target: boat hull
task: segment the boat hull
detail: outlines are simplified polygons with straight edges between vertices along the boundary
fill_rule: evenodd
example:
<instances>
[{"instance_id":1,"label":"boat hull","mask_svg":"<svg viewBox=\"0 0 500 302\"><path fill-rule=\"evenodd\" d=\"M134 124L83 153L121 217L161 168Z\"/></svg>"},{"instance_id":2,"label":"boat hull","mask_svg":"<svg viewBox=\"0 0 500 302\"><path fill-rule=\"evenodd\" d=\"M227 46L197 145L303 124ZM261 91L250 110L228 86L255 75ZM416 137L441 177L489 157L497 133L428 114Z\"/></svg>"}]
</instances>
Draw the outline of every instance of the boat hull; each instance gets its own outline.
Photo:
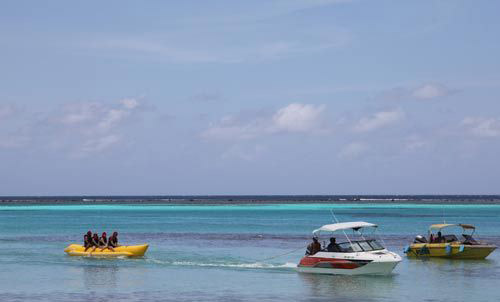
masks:
<instances>
[{"instance_id":1,"label":"boat hull","mask_svg":"<svg viewBox=\"0 0 500 302\"><path fill-rule=\"evenodd\" d=\"M382 263L371 263L359 268L351 269L322 268L314 267L310 267L298 266L296 271L303 273L325 274L340 275L388 275L392 273L392 272L399 262L386 262Z\"/></svg>"},{"instance_id":2,"label":"boat hull","mask_svg":"<svg viewBox=\"0 0 500 302\"><path fill-rule=\"evenodd\" d=\"M435 257L453 259L484 259L492 253L497 247L493 245L489 245L485 244L481 245L465 245L458 243L415 243L410 245L405 252L408 257Z\"/></svg>"},{"instance_id":3,"label":"boat hull","mask_svg":"<svg viewBox=\"0 0 500 302\"><path fill-rule=\"evenodd\" d=\"M104 257L139 257L144 256L148 248L148 244L131 246L121 246L114 248L114 252L109 249L105 249L101 251L101 248L97 248L94 252L92 252L93 248L89 248L86 252L85 249L82 245L75 244L71 244L64 250L68 255L73 256L81 256Z\"/></svg>"},{"instance_id":4,"label":"boat hull","mask_svg":"<svg viewBox=\"0 0 500 302\"><path fill-rule=\"evenodd\" d=\"M319 253L315 255L303 257L297 267L297 271L303 273L327 274L342 275L390 275L394 269L401 260L400 256L394 253L386 252L383 254L376 254L354 255L351 253Z\"/></svg>"}]
</instances>

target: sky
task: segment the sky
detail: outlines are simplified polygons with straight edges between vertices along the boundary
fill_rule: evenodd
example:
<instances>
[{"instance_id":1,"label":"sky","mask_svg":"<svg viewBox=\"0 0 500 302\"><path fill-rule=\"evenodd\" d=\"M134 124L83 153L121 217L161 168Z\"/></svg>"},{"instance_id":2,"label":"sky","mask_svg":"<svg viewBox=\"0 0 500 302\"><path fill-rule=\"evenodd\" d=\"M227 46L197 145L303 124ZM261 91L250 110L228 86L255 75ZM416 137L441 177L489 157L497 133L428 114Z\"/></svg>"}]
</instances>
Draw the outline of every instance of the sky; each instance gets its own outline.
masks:
<instances>
[{"instance_id":1,"label":"sky","mask_svg":"<svg viewBox=\"0 0 500 302\"><path fill-rule=\"evenodd\" d=\"M265 1L6 1L0 3L0 195L187 195L240 194L247 195L286 194L500 194L500 25L498 1L269 0Z\"/></svg>"}]
</instances>

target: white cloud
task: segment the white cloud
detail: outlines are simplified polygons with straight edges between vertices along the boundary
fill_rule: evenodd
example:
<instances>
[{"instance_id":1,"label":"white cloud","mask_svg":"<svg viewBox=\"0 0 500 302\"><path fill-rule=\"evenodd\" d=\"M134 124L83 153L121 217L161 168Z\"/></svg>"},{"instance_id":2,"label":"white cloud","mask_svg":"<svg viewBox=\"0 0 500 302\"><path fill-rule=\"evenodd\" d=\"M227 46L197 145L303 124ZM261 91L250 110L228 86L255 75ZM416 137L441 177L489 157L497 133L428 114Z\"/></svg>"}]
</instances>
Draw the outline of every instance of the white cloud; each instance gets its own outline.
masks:
<instances>
[{"instance_id":1,"label":"white cloud","mask_svg":"<svg viewBox=\"0 0 500 302\"><path fill-rule=\"evenodd\" d=\"M243 116L227 116L222 118L219 122L213 124L207 129L201 133L201 136L206 139L227 140L245 140L252 139L261 135L270 133L269 119L259 116L248 119Z\"/></svg>"},{"instance_id":2,"label":"white cloud","mask_svg":"<svg viewBox=\"0 0 500 302\"><path fill-rule=\"evenodd\" d=\"M368 144L361 142L353 142L343 147L339 153L338 152L338 157L342 159L352 159L357 158L368 151L370 149L369 148Z\"/></svg>"},{"instance_id":3,"label":"white cloud","mask_svg":"<svg viewBox=\"0 0 500 302\"><path fill-rule=\"evenodd\" d=\"M378 112L369 117L365 117L360 119L356 125L354 126L353 130L357 132L369 132L381 128L394 124L402 120L405 115L403 111L397 110L391 111L384 111Z\"/></svg>"},{"instance_id":4,"label":"white cloud","mask_svg":"<svg viewBox=\"0 0 500 302\"><path fill-rule=\"evenodd\" d=\"M100 152L118 143L122 139L117 135L111 134L105 136L87 139L81 147L80 149L75 150L74 155L77 157L82 157L86 156L91 153Z\"/></svg>"},{"instance_id":5,"label":"white cloud","mask_svg":"<svg viewBox=\"0 0 500 302\"><path fill-rule=\"evenodd\" d=\"M8 148L12 149L24 147L41 147L42 149L63 152L73 157L82 157L101 152L110 148L123 141L127 138L127 125L133 117L141 111L139 101L132 98L126 98L113 103L105 102L90 102L68 103L55 110L48 109L44 112L24 112L20 115L12 105L0 105L0 121L2 125L0 129L0 149Z\"/></svg>"},{"instance_id":6,"label":"white cloud","mask_svg":"<svg viewBox=\"0 0 500 302\"><path fill-rule=\"evenodd\" d=\"M89 122L95 120L98 114L104 110L102 104L93 102L89 102L87 103L76 103L65 105L63 110L64 112L60 118L60 122L68 126L76 125Z\"/></svg>"},{"instance_id":7,"label":"white cloud","mask_svg":"<svg viewBox=\"0 0 500 302\"><path fill-rule=\"evenodd\" d=\"M125 108L130 110L135 108L139 106L139 102L135 99L128 98L126 99L122 99L120 102Z\"/></svg>"},{"instance_id":8,"label":"white cloud","mask_svg":"<svg viewBox=\"0 0 500 302\"><path fill-rule=\"evenodd\" d=\"M127 117L130 113L129 109L126 107L122 108L116 109L110 109L98 124L97 124L99 128L105 131L111 129Z\"/></svg>"},{"instance_id":9,"label":"white cloud","mask_svg":"<svg viewBox=\"0 0 500 302\"><path fill-rule=\"evenodd\" d=\"M423 101L436 99L447 96L455 92L456 91L449 88L443 84L429 82L431 83L424 83L419 86L415 87L396 87L392 89L382 92L380 96L382 99L389 100L397 100L395 101L404 100L402 101L410 100L414 100Z\"/></svg>"},{"instance_id":10,"label":"white cloud","mask_svg":"<svg viewBox=\"0 0 500 302\"><path fill-rule=\"evenodd\" d=\"M450 89L441 84L435 83L427 83L418 87L412 91L411 96L412 96L417 99L423 100L427 100L445 96L451 93Z\"/></svg>"},{"instance_id":11,"label":"white cloud","mask_svg":"<svg viewBox=\"0 0 500 302\"><path fill-rule=\"evenodd\" d=\"M252 117L250 119L242 117L228 116L222 119L217 123L213 124L207 129L201 133L201 136L206 139L233 140L243 140L252 139L261 136L279 133L293 133L314 134L326 132L323 116L325 109L325 105L300 104L294 103L286 106L278 110L270 116L266 114Z\"/></svg>"},{"instance_id":12,"label":"white cloud","mask_svg":"<svg viewBox=\"0 0 500 302\"><path fill-rule=\"evenodd\" d=\"M122 139L120 126L127 122L129 118L136 112L140 104L136 99L127 98L120 100L114 105L98 102L87 102L68 104L63 107L62 112L56 113L56 117L52 118L56 125L61 123L64 127L61 130L55 129L54 134L56 138L66 134L69 138L63 140L67 144L54 144L60 147L70 147L71 153L77 157L82 157L93 153L97 153L105 150L119 143Z\"/></svg>"},{"instance_id":13,"label":"white cloud","mask_svg":"<svg viewBox=\"0 0 500 302\"><path fill-rule=\"evenodd\" d=\"M93 102L74 103L64 106L62 115L58 118L61 123L67 126L79 127L94 131L99 130L106 132L128 117L139 105L138 101L134 99L123 99L118 102L120 106L110 106L103 103Z\"/></svg>"},{"instance_id":14,"label":"white cloud","mask_svg":"<svg viewBox=\"0 0 500 302\"><path fill-rule=\"evenodd\" d=\"M470 134L479 137L500 137L500 118L471 117L467 117L462 120L462 124Z\"/></svg>"},{"instance_id":15,"label":"white cloud","mask_svg":"<svg viewBox=\"0 0 500 302\"><path fill-rule=\"evenodd\" d=\"M317 105L305 104L293 103L278 110L272 118L273 125L280 131L297 132L311 132L320 129L322 125L322 115L326 109L324 105L315 106Z\"/></svg>"}]
</instances>

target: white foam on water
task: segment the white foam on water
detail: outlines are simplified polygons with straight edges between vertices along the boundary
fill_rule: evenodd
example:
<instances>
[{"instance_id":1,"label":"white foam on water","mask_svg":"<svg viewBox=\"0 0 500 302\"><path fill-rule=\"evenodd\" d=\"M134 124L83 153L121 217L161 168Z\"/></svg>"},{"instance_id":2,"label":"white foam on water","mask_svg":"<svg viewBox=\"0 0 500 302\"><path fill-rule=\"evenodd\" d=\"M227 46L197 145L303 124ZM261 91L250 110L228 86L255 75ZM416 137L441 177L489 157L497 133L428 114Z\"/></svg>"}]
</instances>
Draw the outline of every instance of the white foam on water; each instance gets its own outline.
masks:
<instances>
[{"instance_id":1,"label":"white foam on water","mask_svg":"<svg viewBox=\"0 0 500 302\"><path fill-rule=\"evenodd\" d=\"M170 262L166 262L166 261L159 260L152 258L147 258L146 260L147 262L151 262L157 264L170 264Z\"/></svg>"},{"instance_id":2,"label":"white foam on water","mask_svg":"<svg viewBox=\"0 0 500 302\"><path fill-rule=\"evenodd\" d=\"M293 268L297 267L297 264L289 262L282 264L273 264L260 262L250 263L204 263L189 261L164 261L156 259L148 258L148 262L151 262L157 264L179 266L186 266L209 267L214 267L237 268L262 269L275 269Z\"/></svg>"},{"instance_id":3,"label":"white foam on water","mask_svg":"<svg viewBox=\"0 0 500 302\"><path fill-rule=\"evenodd\" d=\"M265 269L280 268L291 268L296 267L296 264L291 263L279 264L272 264L259 262L251 263L201 263L186 261L174 261L171 265L188 266L213 267L218 267L241 268L249 268L256 269L261 268Z\"/></svg>"},{"instance_id":4,"label":"white foam on water","mask_svg":"<svg viewBox=\"0 0 500 302\"><path fill-rule=\"evenodd\" d=\"M297 264L296 263L288 262L284 264L283 263L283 267L290 268L296 268L297 266Z\"/></svg>"}]
</instances>

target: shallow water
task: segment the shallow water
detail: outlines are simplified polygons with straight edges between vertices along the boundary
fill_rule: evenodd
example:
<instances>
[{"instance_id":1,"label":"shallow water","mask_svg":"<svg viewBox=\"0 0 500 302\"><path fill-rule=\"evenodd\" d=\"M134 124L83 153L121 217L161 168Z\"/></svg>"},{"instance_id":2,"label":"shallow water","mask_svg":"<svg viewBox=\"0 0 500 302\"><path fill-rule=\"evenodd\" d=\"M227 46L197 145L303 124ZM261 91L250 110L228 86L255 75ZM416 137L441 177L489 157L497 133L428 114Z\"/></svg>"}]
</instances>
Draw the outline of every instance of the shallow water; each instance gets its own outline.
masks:
<instances>
[{"instance_id":1,"label":"shallow water","mask_svg":"<svg viewBox=\"0 0 500 302\"><path fill-rule=\"evenodd\" d=\"M294 267L302 256L312 230L332 221L330 208L341 221L363 220L379 224L379 232L388 248L402 255L403 248L417 234L425 234L428 224L444 222L469 223L478 225L478 238L500 244L500 205L485 205L339 204L220 205L214 206L188 205L142 205L60 205L0 206L0 285L1 301L86 301L90 300L165 301L218 301L223 300L246 301L448 301L495 301L500 295L500 257L497 251L484 261L418 260L404 259L391 276L361 276L353 277L312 275L295 273ZM66 256L62 251L69 243L81 241L81 235L89 229L109 232L118 230L122 244L138 244L146 242L151 245L146 257L141 259L98 259ZM283 254L287 255L263 261L267 258Z\"/></svg>"}]
</instances>

